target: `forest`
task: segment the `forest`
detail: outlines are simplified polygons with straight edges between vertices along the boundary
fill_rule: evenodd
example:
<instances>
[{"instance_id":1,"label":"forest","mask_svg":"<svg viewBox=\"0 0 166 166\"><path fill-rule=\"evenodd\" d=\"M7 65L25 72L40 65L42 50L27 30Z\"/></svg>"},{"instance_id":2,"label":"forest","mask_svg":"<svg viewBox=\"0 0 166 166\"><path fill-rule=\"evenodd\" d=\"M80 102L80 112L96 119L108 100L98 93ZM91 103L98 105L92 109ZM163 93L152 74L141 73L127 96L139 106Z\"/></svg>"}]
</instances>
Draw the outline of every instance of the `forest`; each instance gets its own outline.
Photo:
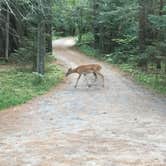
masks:
<instances>
[{"instance_id":1,"label":"forest","mask_svg":"<svg viewBox=\"0 0 166 166\"><path fill-rule=\"evenodd\" d=\"M166 0L0 0L0 166L166 166Z\"/></svg>"},{"instance_id":2,"label":"forest","mask_svg":"<svg viewBox=\"0 0 166 166\"><path fill-rule=\"evenodd\" d=\"M52 40L62 37L72 36L76 39L77 43L76 47L86 54L107 62L113 64L115 64L124 71L128 73L136 79L144 84L149 86L158 91L164 93L166 92L166 1L164 0L89 0L17 0L0 0L0 64L5 65L9 65L13 64L17 66L21 66L21 70L22 70L28 67L30 71L34 73L37 78L36 82L40 82L41 76L44 75L47 67L47 61L51 60L52 50ZM4 70L0 73L3 75ZM55 70L59 70L56 66Z\"/></svg>"}]
</instances>

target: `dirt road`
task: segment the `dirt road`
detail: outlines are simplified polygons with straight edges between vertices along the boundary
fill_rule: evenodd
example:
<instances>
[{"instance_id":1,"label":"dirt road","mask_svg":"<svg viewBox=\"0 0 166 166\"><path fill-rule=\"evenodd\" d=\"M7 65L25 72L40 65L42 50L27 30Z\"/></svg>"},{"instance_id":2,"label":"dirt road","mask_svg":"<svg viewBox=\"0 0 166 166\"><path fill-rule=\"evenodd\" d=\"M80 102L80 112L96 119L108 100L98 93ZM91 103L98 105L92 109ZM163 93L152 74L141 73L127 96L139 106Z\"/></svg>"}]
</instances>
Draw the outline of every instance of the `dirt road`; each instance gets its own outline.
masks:
<instances>
[{"instance_id":1,"label":"dirt road","mask_svg":"<svg viewBox=\"0 0 166 166\"><path fill-rule=\"evenodd\" d=\"M102 73L105 75L105 88L100 87L100 81L95 85L88 89L83 77L77 89L73 88L77 76L72 75L60 85L47 94L37 98L23 105L4 111L0 112L0 166L166 166L166 99L160 97L152 94L124 77L107 64L100 62L103 67ZM82 64L93 63L98 63L97 61L89 58L78 52L67 47L74 44L73 40L69 38L67 39L61 39L54 42L55 51L60 63L65 66L72 67Z\"/></svg>"}]
</instances>

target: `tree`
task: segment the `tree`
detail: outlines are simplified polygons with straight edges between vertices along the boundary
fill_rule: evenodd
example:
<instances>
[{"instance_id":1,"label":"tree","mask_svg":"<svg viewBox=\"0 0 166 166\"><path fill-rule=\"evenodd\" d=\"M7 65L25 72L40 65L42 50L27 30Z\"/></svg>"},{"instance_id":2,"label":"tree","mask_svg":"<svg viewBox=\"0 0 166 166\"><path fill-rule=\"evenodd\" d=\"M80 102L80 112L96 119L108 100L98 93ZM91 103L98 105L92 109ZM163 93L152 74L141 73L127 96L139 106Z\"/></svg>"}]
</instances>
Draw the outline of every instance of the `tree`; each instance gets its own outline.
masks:
<instances>
[{"instance_id":1,"label":"tree","mask_svg":"<svg viewBox=\"0 0 166 166\"><path fill-rule=\"evenodd\" d=\"M145 4L146 0L139 0L139 47L141 52L144 52L145 48L145 44L146 42L145 43L146 35L146 18L147 20L146 11Z\"/></svg>"},{"instance_id":2,"label":"tree","mask_svg":"<svg viewBox=\"0 0 166 166\"><path fill-rule=\"evenodd\" d=\"M0 43L0 48L5 48L5 51L1 51L1 55L5 53L6 59L8 59L9 54L13 53L13 55L17 56L17 59L21 59L30 64L33 59L33 68L41 74L44 74L44 57L46 53L46 48L48 52L52 52L52 6L52 0L47 1L45 0L36 1L34 0L29 1L23 0L12 0L10 1L6 0L2 0L0 3L0 24L3 24L3 22L6 22L6 27L2 26L0 29L0 35L2 39ZM5 28L5 37L3 34Z\"/></svg>"},{"instance_id":3,"label":"tree","mask_svg":"<svg viewBox=\"0 0 166 166\"><path fill-rule=\"evenodd\" d=\"M8 61L9 55L9 35L10 21L10 16L9 9L7 9L6 12L6 28L5 26L6 30L6 34L5 32L6 36L6 40L5 45L6 43L5 56L6 60Z\"/></svg>"}]
</instances>

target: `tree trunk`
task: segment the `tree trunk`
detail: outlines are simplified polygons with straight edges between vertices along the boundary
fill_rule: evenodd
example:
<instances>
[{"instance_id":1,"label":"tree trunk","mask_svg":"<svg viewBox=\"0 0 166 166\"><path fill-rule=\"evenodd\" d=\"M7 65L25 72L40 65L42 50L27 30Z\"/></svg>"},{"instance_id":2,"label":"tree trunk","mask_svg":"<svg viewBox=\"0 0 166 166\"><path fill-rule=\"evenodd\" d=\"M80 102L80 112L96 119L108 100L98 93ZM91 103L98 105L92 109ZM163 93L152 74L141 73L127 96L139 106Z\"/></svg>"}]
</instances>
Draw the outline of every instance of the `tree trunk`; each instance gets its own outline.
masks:
<instances>
[{"instance_id":1,"label":"tree trunk","mask_svg":"<svg viewBox=\"0 0 166 166\"><path fill-rule=\"evenodd\" d=\"M41 22L43 23L39 23L38 25L38 29L37 42L37 71L38 73L43 75L44 73L44 69L45 55L46 51L45 46L45 23Z\"/></svg>"},{"instance_id":2,"label":"tree trunk","mask_svg":"<svg viewBox=\"0 0 166 166\"><path fill-rule=\"evenodd\" d=\"M51 53L52 55L52 23L51 22L47 24L46 25L46 31L47 35L46 40L46 49L47 53Z\"/></svg>"},{"instance_id":3,"label":"tree trunk","mask_svg":"<svg viewBox=\"0 0 166 166\"><path fill-rule=\"evenodd\" d=\"M145 11L146 13L145 8L145 0L139 0L139 46L140 52L144 52L145 48L145 44L146 42L145 43L146 37L146 20Z\"/></svg>"},{"instance_id":4,"label":"tree trunk","mask_svg":"<svg viewBox=\"0 0 166 166\"><path fill-rule=\"evenodd\" d=\"M37 45L38 39L37 41L38 37L37 39L38 35L38 34L36 30L33 31L35 32L32 32L34 36L33 39L33 64L32 69L34 72L37 71L37 53L38 55Z\"/></svg>"},{"instance_id":5,"label":"tree trunk","mask_svg":"<svg viewBox=\"0 0 166 166\"><path fill-rule=\"evenodd\" d=\"M78 24L79 24L78 27L79 34L78 35L78 40L80 43L82 39L82 35L83 31L82 33L83 25L83 10L84 9L80 8L80 20Z\"/></svg>"},{"instance_id":6,"label":"tree trunk","mask_svg":"<svg viewBox=\"0 0 166 166\"><path fill-rule=\"evenodd\" d=\"M159 14L159 16L161 16L163 15L163 10L162 12L164 5L164 1L162 0L160 0ZM164 31L163 30L159 30L158 34L158 38L159 42L160 40L164 40ZM161 70L161 59L156 59L156 69L159 70L157 69Z\"/></svg>"},{"instance_id":7,"label":"tree trunk","mask_svg":"<svg viewBox=\"0 0 166 166\"><path fill-rule=\"evenodd\" d=\"M7 7L6 16L6 40L5 44L6 42L5 53L5 58L8 62L9 54L9 29L10 17L9 10Z\"/></svg>"},{"instance_id":8,"label":"tree trunk","mask_svg":"<svg viewBox=\"0 0 166 166\"><path fill-rule=\"evenodd\" d=\"M163 14L163 10L162 12L164 5L164 1L162 0L160 0L160 10L159 15L162 16Z\"/></svg>"},{"instance_id":9,"label":"tree trunk","mask_svg":"<svg viewBox=\"0 0 166 166\"><path fill-rule=\"evenodd\" d=\"M3 31L4 25L3 27L3 23L0 19L0 57L4 57L4 53L5 55L4 50L4 35ZM2 10L0 10L0 17L1 19L3 15L2 13ZM0 9L2 8L2 4L0 2Z\"/></svg>"},{"instance_id":10,"label":"tree trunk","mask_svg":"<svg viewBox=\"0 0 166 166\"><path fill-rule=\"evenodd\" d=\"M46 50L47 52L52 54L52 1L50 0L48 0L48 8L46 12L48 13L48 21L46 25L46 35L47 33L46 42Z\"/></svg>"},{"instance_id":11,"label":"tree trunk","mask_svg":"<svg viewBox=\"0 0 166 166\"><path fill-rule=\"evenodd\" d=\"M93 27L94 41L94 47L97 48L99 47L100 39L99 35L100 29L98 24L98 20L97 19L99 15L99 0L93 0Z\"/></svg>"}]
</instances>

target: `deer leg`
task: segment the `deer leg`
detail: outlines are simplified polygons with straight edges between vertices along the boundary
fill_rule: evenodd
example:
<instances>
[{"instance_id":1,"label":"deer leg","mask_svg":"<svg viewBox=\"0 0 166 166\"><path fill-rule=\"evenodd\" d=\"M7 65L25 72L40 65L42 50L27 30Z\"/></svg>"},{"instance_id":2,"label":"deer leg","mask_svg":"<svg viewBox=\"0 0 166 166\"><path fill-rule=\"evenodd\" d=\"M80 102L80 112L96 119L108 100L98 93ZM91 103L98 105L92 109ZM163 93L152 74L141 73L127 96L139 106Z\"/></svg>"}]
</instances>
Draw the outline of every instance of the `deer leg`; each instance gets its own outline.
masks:
<instances>
[{"instance_id":1,"label":"deer leg","mask_svg":"<svg viewBox=\"0 0 166 166\"><path fill-rule=\"evenodd\" d=\"M77 87L79 79L81 78L81 74L80 74L77 79L75 86L75 89Z\"/></svg>"},{"instance_id":2,"label":"deer leg","mask_svg":"<svg viewBox=\"0 0 166 166\"><path fill-rule=\"evenodd\" d=\"M95 78L95 82L97 79L97 75L94 71L93 74Z\"/></svg>"},{"instance_id":3,"label":"deer leg","mask_svg":"<svg viewBox=\"0 0 166 166\"><path fill-rule=\"evenodd\" d=\"M88 87L92 87L91 86L88 82L88 80L86 76L86 74L84 74Z\"/></svg>"},{"instance_id":4,"label":"deer leg","mask_svg":"<svg viewBox=\"0 0 166 166\"><path fill-rule=\"evenodd\" d=\"M103 81L103 88L104 86L104 75L99 72L96 72L96 74L100 75Z\"/></svg>"}]
</instances>

